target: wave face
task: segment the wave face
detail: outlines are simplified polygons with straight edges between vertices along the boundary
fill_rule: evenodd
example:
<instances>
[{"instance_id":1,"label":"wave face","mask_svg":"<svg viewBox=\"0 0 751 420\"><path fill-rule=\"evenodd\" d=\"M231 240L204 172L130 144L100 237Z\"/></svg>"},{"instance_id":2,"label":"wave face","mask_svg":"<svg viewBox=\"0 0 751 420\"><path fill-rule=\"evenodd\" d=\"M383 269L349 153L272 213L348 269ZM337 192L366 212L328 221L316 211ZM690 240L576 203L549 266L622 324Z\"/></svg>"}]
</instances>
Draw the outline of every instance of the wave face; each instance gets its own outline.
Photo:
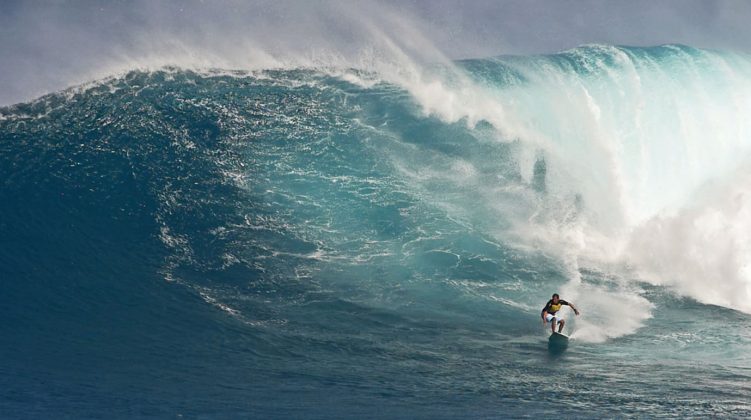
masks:
<instances>
[{"instance_id":1,"label":"wave face","mask_svg":"<svg viewBox=\"0 0 751 420\"><path fill-rule=\"evenodd\" d=\"M245 73L173 69L130 73L0 110L0 261L3 351L1 406L10 417L69 415L166 416L449 416L515 416L554 413L572 415L744 415L751 411L748 315L751 311L749 185L751 62L747 57L680 46L641 48L588 46L554 55L470 60L414 73L345 69L290 69ZM573 343L562 357L548 354L538 311L556 290L582 308L582 316L568 321Z\"/></svg>"}]
</instances>

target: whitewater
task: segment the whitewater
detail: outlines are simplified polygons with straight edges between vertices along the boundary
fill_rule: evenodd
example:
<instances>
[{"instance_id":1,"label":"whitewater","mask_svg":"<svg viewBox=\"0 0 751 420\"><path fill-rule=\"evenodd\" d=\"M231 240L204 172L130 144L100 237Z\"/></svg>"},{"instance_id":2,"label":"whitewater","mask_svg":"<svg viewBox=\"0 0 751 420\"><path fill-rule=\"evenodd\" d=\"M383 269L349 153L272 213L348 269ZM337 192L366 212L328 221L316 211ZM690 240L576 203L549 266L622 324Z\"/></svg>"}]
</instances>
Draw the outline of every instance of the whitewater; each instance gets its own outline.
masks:
<instances>
[{"instance_id":1,"label":"whitewater","mask_svg":"<svg viewBox=\"0 0 751 420\"><path fill-rule=\"evenodd\" d=\"M751 119L751 56L674 44L651 47L587 45L554 54L496 57L420 64L403 55L394 60L372 57L352 67L333 62L242 70L172 66L128 71L0 109L0 306L3 312L0 411L4 417L370 417L609 417L748 416L751 412ZM580 317L563 308L572 342L564 354L549 353L539 311L555 292L581 309Z\"/></svg>"}]
</instances>

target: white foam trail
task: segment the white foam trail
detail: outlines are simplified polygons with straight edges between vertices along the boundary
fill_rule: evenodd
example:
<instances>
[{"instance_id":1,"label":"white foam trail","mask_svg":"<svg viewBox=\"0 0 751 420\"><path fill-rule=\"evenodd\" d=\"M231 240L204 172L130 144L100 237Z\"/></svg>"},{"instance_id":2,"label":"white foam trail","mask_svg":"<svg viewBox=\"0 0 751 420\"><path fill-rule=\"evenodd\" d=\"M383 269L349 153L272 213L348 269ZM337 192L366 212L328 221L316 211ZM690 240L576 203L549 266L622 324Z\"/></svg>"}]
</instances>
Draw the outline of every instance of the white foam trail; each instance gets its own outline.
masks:
<instances>
[{"instance_id":1,"label":"white foam trail","mask_svg":"<svg viewBox=\"0 0 751 420\"><path fill-rule=\"evenodd\" d=\"M580 316L576 317L572 311L568 311L567 319L569 319L573 330L571 337L575 339L587 342L603 342L608 339L635 333L651 315L653 305L647 300L639 295L637 291L627 290L617 290L613 291L591 285L569 284L562 289L562 295L571 300L581 311Z\"/></svg>"}]
</instances>

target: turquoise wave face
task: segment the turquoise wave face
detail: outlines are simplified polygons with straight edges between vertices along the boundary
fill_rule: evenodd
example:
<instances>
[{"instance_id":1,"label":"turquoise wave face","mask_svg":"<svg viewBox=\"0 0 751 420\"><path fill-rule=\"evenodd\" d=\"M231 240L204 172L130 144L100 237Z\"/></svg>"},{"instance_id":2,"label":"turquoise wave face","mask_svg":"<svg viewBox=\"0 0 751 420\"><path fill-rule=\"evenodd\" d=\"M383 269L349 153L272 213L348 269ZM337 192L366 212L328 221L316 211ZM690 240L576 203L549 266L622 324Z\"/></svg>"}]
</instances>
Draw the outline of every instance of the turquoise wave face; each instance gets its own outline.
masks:
<instances>
[{"instance_id":1,"label":"turquoise wave face","mask_svg":"<svg viewBox=\"0 0 751 420\"><path fill-rule=\"evenodd\" d=\"M592 252L603 236L628 248L637 242L620 231L646 229L658 222L666 233L694 215L663 216L663 208L682 208L689 191L663 201L644 185L663 182L658 166L664 150L682 144L679 161L697 151L699 132L655 143L661 136L698 110L684 101L696 92L665 85L653 97L649 86L693 80L713 102L733 88L712 77L721 60L741 75L743 59L677 46L650 49L590 47L546 57L509 57L461 62L400 84L366 71L277 70L254 73L195 72L176 69L133 73L0 110L0 267L5 367L0 397L9 415L171 415L354 416L465 415L471 405L476 415L547 413L606 415L698 413L736 415L749 411L747 315L725 308L700 304L702 291L692 282L674 282L661 271L639 271L633 263L649 268L653 261L632 250L616 257ZM556 290L578 304L582 317L567 313L571 344L563 355L550 355L538 311ZM717 161L706 167L671 165L684 192L717 173ZM729 167L745 144L745 127L736 126L714 159ZM659 116L639 98L664 98ZM626 117L629 106L645 106L642 117ZM645 197L658 197L635 212L632 205ZM687 113L671 121L669 104ZM639 78L642 96L625 89Z\"/></svg>"}]
</instances>

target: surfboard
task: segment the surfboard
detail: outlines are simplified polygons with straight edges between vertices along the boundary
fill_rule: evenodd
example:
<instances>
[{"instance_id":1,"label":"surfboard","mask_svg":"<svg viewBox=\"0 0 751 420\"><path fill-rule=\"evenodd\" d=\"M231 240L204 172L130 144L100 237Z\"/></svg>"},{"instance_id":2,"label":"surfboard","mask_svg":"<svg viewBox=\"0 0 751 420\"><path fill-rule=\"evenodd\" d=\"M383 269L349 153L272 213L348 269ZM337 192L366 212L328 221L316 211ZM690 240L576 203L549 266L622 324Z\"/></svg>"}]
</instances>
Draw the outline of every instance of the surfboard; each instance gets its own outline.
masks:
<instances>
[{"instance_id":1,"label":"surfboard","mask_svg":"<svg viewBox=\"0 0 751 420\"><path fill-rule=\"evenodd\" d=\"M567 348L569 341L569 337L563 333L553 332L549 338L548 345L548 349L552 352L558 354L563 352Z\"/></svg>"},{"instance_id":2,"label":"surfboard","mask_svg":"<svg viewBox=\"0 0 751 420\"><path fill-rule=\"evenodd\" d=\"M569 340L569 336L566 335L562 333L557 332L553 332L550 337L548 341L559 343L565 343L567 344Z\"/></svg>"}]
</instances>

